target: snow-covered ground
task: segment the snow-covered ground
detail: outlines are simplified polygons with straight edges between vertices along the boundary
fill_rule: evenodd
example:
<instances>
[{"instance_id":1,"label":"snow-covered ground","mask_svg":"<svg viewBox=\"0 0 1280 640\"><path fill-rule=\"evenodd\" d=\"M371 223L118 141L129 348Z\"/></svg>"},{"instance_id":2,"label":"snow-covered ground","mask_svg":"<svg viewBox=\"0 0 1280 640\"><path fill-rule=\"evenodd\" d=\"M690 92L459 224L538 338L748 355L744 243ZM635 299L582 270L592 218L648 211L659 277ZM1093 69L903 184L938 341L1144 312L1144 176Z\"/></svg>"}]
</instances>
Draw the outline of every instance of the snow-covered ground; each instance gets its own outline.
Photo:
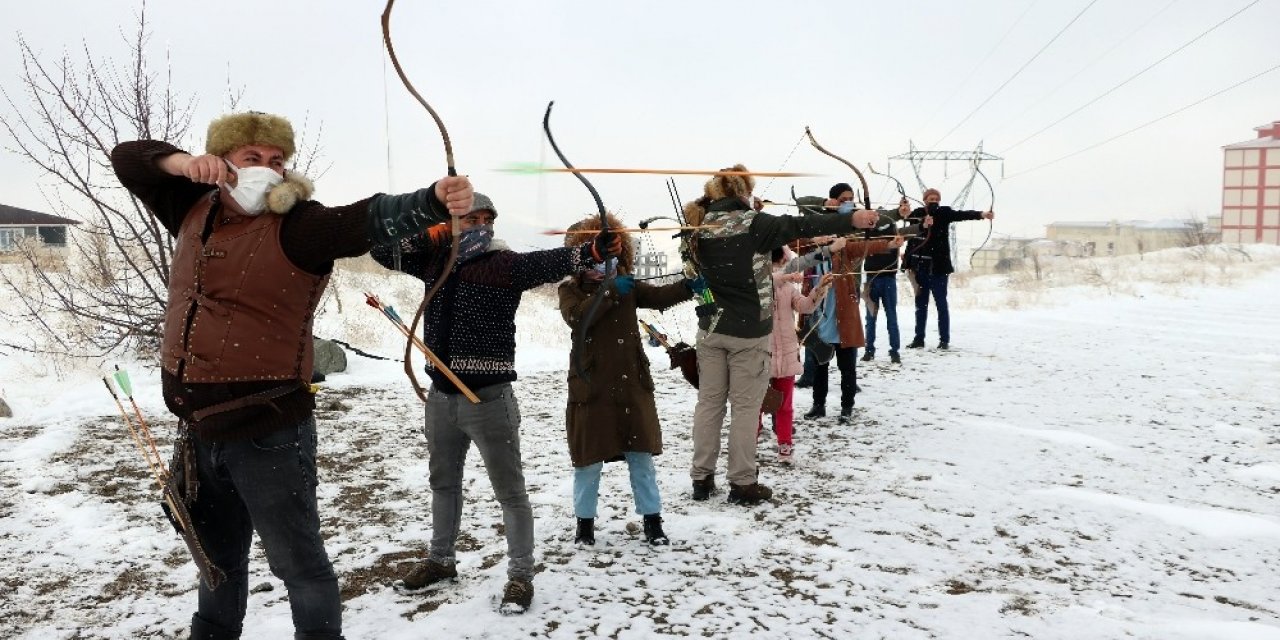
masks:
<instances>
[{"instance_id":1,"label":"snow-covered ground","mask_svg":"<svg viewBox=\"0 0 1280 640\"><path fill-rule=\"evenodd\" d=\"M1280 270L1280 250L1250 247L1252 261L1207 262L1181 250L1110 260L1038 283L1029 277L980 276L953 290L953 350L904 350L901 367L880 360L858 367L862 388L853 425L804 421L797 426L798 464L780 467L769 444L761 443L762 481L776 489L774 501L751 509L689 499L690 419L696 395L666 364L660 349L651 351L667 448L657 463L671 548L649 549L641 541L624 470L611 465L604 476L597 548L584 551L572 545L571 476L562 427L568 335L549 296L530 295L520 313L522 444L537 526L537 593L532 610L522 617L499 617L494 604L506 576L500 513L476 455L469 460L459 584L428 596L401 596L387 585L424 551L429 535L429 493L419 405L396 363L351 356L348 372L332 376L320 395L321 518L345 598L348 638L494 637L1043 638L1280 639ZM181 638L195 602L193 566L156 505L154 489L101 384L86 367L0 355L0 390L18 417L0 421L0 638ZM398 355L400 342L358 292L375 290L405 313L422 293L415 280L343 272L316 330L381 355ZM292 631L285 593L256 549L245 638L287 638ZM136 395L164 441L172 424L159 399L157 375L134 366ZM688 305L663 319L673 335L693 337ZM902 327L909 333L911 310L904 294ZM796 408L809 408L809 394L801 390Z\"/></svg>"}]
</instances>

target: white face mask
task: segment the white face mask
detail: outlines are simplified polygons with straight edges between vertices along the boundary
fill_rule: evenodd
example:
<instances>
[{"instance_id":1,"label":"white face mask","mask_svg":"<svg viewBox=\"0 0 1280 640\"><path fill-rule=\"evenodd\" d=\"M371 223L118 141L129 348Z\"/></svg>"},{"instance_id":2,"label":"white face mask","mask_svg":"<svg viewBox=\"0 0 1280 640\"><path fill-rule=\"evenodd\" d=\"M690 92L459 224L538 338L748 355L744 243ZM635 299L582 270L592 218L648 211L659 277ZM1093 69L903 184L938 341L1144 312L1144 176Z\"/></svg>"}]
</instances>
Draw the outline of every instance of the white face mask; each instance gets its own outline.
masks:
<instances>
[{"instance_id":1,"label":"white face mask","mask_svg":"<svg viewBox=\"0 0 1280 640\"><path fill-rule=\"evenodd\" d=\"M228 190L229 195L247 215L258 215L267 209L267 195L270 190L284 181L284 177L272 169L265 167L252 167L238 168L228 163L231 169L237 175L236 186Z\"/></svg>"}]
</instances>

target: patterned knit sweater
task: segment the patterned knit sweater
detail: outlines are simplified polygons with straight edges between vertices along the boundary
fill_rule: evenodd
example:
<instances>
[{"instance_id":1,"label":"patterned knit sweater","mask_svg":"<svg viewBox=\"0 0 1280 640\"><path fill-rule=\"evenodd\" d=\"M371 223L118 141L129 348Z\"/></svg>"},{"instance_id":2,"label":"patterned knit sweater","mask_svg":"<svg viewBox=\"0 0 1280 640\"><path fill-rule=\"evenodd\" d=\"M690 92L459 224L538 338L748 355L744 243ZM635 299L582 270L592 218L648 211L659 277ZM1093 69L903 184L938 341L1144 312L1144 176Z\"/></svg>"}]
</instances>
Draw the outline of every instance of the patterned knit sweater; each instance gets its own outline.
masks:
<instances>
[{"instance_id":1,"label":"patterned knit sweater","mask_svg":"<svg viewBox=\"0 0 1280 640\"><path fill-rule=\"evenodd\" d=\"M488 251L467 261L455 264L452 272L431 302L422 321L424 342L472 390L515 380L515 315L524 291L586 270L595 264L591 257L590 242L579 246L521 253L512 252L500 241L495 240ZM419 234L401 241L401 271L422 279L428 290L440 275L449 254L449 237L447 233ZM426 367L435 389L447 393L459 393L458 389L428 361ZM391 246L379 246L370 255L384 267L394 268Z\"/></svg>"}]
</instances>

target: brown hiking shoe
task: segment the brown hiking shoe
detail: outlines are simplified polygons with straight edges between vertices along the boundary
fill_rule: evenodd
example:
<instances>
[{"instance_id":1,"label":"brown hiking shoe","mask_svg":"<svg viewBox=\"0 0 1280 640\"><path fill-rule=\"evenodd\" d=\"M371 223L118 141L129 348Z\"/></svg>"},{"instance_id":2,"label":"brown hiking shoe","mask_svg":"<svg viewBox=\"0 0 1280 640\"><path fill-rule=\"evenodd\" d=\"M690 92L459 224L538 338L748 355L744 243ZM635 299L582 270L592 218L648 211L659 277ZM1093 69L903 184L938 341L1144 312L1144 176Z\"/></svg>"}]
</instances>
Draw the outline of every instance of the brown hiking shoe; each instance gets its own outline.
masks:
<instances>
[{"instance_id":1,"label":"brown hiking shoe","mask_svg":"<svg viewBox=\"0 0 1280 640\"><path fill-rule=\"evenodd\" d=\"M456 566L452 564L439 563L429 559L415 565L402 579L393 583L393 588L398 592L406 594L420 593L429 590L445 581L451 581L457 578Z\"/></svg>"},{"instance_id":2,"label":"brown hiking shoe","mask_svg":"<svg viewBox=\"0 0 1280 640\"><path fill-rule=\"evenodd\" d=\"M532 581L512 578L508 581L503 590L502 600L498 611L505 615L522 614L529 609L534 592Z\"/></svg>"},{"instance_id":3,"label":"brown hiking shoe","mask_svg":"<svg viewBox=\"0 0 1280 640\"><path fill-rule=\"evenodd\" d=\"M727 501L731 504L740 504L746 506L754 505L771 498L773 494L772 490L766 486L757 482L747 485L732 484Z\"/></svg>"}]
</instances>

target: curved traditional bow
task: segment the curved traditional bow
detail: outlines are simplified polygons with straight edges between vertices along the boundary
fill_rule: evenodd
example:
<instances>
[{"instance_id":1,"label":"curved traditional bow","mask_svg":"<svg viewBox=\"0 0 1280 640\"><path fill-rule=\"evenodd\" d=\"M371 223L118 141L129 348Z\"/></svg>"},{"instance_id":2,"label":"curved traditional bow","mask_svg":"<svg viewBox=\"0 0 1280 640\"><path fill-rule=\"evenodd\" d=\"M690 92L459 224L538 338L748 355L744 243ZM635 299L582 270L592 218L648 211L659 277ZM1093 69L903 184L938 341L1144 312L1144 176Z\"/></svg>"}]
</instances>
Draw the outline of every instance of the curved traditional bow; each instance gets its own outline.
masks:
<instances>
[{"instance_id":1,"label":"curved traditional bow","mask_svg":"<svg viewBox=\"0 0 1280 640\"><path fill-rule=\"evenodd\" d=\"M806 126L805 133L813 147L822 153L840 162L853 171L861 184L864 209L871 210L871 205L868 184L862 172L852 163L842 157L831 152L817 142L811 131L810 127ZM869 245L865 241L870 235L871 231L869 228L864 235L864 254L859 269L865 269L865 262L869 254ZM842 274L848 274L848 261L843 260ZM859 295L855 290L854 295Z\"/></svg>"},{"instance_id":2,"label":"curved traditional bow","mask_svg":"<svg viewBox=\"0 0 1280 640\"><path fill-rule=\"evenodd\" d=\"M843 158L831 152L818 143L812 133L810 127L806 126L805 133L813 147L822 153L842 163L851 169L857 177L860 182L862 188L863 202L864 208L869 210L871 207L868 184L863 174L854 164Z\"/></svg>"},{"instance_id":3,"label":"curved traditional bow","mask_svg":"<svg viewBox=\"0 0 1280 640\"><path fill-rule=\"evenodd\" d=\"M599 286L595 298L585 314L580 320L574 336L574 366L579 377L589 381L589 377L582 365L582 361L584 346L592 321L598 313L600 306L613 284L616 274L614 269L606 266L605 276ZM590 193L597 207L601 225L601 234L609 229L606 209L597 190L582 173L574 172L575 176L583 183ZM554 139L549 122L554 101L550 101L544 114L543 129L554 152L567 169L573 172L574 167L560 149ZM610 264L606 259L606 265Z\"/></svg>"},{"instance_id":4,"label":"curved traditional bow","mask_svg":"<svg viewBox=\"0 0 1280 640\"><path fill-rule=\"evenodd\" d=\"M461 233L459 216L451 216L451 229L452 235L450 252L445 264L433 285L426 293L413 319L409 332L410 336L406 344L404 360L406 374L410 379L416 393L425 403L426 391L418 382L412 366L410 357L414 345L413 336L430 302L451 273L457 258ZM429 113L435 122L441 134L445 151L448 175L457 176L450 137L441 118L433 108L419 93L409 80L402 68L395 53L390 32L390 17L395 0L388 0L381 17L381 22L384 44L394 69L407 90ZM393 249L398 263L400 249L398 240Z\"/></svg>"},{"instance_id":5,"label":"curved traditional bow","mask_svg":"<svg viewBox=\"0 0 1280 640\"><path fill-rule=\"evenodd\" d=\"M892 175L888 173L881 173L874 169L874 167L868 162L868 170L874 175L885 177L894 182L896 189L902 198L918 203L922 206L924 206L923 202L915 198L908 195L905 191L904 185Z\"/></svg>"},{"instance_id":6,"label":"curved traditional bow","mask_svg":"<svg viewBox=\"0 0 1280 640\"><path fill-rule=\"evenodd\" d=\"M973 169L981 177L987 185L991 196L988 211L994 211L994 203L995 197L994 190L990 181L980 168L980 160L975 157ZM973 260L977 253L983 249L991 237L993 230L993 219L989 219L989 230L987 235L983 242L971 253L970 260L970 269L973 268Z\"/></svg>"}]
</instances>

